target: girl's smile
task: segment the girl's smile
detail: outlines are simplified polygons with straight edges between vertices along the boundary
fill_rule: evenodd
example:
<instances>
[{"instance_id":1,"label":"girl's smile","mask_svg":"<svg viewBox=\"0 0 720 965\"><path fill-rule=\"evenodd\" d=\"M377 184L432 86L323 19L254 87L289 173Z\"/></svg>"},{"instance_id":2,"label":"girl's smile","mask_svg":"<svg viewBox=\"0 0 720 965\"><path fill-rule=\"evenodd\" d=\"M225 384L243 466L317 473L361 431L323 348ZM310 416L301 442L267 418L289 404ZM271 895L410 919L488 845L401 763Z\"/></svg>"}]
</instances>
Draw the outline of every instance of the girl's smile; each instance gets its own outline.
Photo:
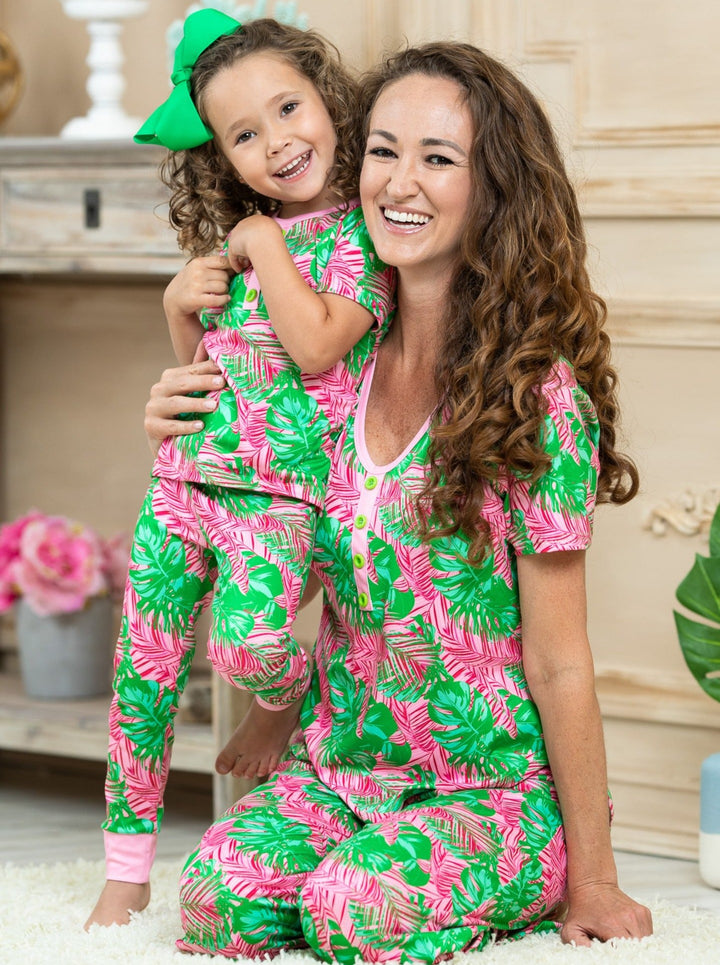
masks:
<instances>
[{"instance_id":1,"label":"girl's smile","mask_svg":"<svg viewBox=\"0 0 720 965\"><path fill-rule=\"evenodd\" d=\"M258 193L281 202L281 216L291 217L310 213L331 206L336 200L327 187L328 175L335 161L336 138L334 127L324 102L313 83L280 56L263 52L248 55L216 75L208 85L205 95L207 115L220 147L242 180Z\"/></svg>"}]
</instances>

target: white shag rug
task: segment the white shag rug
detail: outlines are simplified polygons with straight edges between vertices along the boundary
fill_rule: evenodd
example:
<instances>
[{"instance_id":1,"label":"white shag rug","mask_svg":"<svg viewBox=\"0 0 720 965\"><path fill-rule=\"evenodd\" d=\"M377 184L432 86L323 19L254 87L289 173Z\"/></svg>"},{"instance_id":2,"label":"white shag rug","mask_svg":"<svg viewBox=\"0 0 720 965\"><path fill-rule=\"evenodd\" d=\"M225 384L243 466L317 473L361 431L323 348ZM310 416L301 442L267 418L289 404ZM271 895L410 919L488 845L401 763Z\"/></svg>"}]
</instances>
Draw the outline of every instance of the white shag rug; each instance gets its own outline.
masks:
<instances>
[{"instance_id":1,"label":"white shag rug","mask_svg":"<svg viewBox=\"0 0 720 965\"><path fill-rule=\"evenodd\" d=\"M73 863L26 866L0 865L0 964L7 965L177 965L229 962L226 957L182 954L173 947L180 932L177 892L180 862L157 861L152 873L152 901L146 911L134 917L129 926L105 928L95 927L87 934L81 929L98 895L103 882L103 862L78 861ZM452 965L596 965L629 965L636 962L645 965L720 965L720 917L708 911L680 907L664 901L651 904L656 934L639 942L622 940L606 944L594 943L590 948L563 945L558 935L539 935L491 946L483 951L457 955ZM318 960L307 951L284 952L274 960L274 965L318 965Z\"/></svg>"}]
</instances>

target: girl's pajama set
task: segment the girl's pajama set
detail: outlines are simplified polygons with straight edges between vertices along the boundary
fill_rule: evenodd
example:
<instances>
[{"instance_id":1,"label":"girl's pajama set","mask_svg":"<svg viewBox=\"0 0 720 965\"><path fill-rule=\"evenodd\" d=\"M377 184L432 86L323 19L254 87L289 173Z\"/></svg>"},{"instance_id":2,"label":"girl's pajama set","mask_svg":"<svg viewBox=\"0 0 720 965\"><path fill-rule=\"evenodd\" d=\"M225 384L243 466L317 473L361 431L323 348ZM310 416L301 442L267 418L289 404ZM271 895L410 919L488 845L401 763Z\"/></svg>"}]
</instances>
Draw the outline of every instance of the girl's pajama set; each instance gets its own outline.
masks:
<instances>
[{"instance_id":1,"label":"girl's pajama set","mask_svg":"<svg viewBox=\"0 0 720 965\"><path fill-rule=\"evenodd\" d=\"M541 442L552 462L535 484L510 472L486 489L483 515L489 527L489 552L480 567L466 563L468 541L461 535L420 541L414 502L426 476L430 426L425 425L403 454L389 465L375 465L365 445L365 414L373 376L372 362L361 388L360 398L335 447L327 493L315 538L314 567L324 585L325 601L310 690L302 707L302 737L276 775L237 803L210 828L186 863L181 883L182 949L245 956L272 955L282 948L309 947L324 961L437 962L457 951L480 948L493 937L549 927L566 888L566 857L562 822L537 710L524 677L516 555L586 548L590 541L598 468L599 425L592 405L565 361L559 359L541 390L547 407Z\"/></svg>"},{"instance_id":2,"label":"girl's pajama set","mask_svg":"<svg viewBox=\"0 0 720 965\"><path fill-rule=\"evenodd\" d=\"M206 424L200 433L164 440L153 468L153 479L137 521L115 662L114 693L110 711L109 765L106 784L107 818L104 822L108 879L147 882L162 816L162 799L169 766L175 711L193 659L195 620L212 595L213 622L207 653L216 671L236 686L250 690L263 705L279 709L298 699L309 687L309 662L291 631L311 559L319 508L323 502L335 439L355 403L360 376L388 322L392 299L392 273L376 258L357 201L347 206L290 219L277 218L296 266L313 290L349 297L373 313L376 322L343 361L320 375L303 375L275 336L252 269L232 279L229 306L220 313L204 313L204 345L225 376L227 387L216 392L217 408L212 414L197 415Z\"/></svg>"}]
</instances>

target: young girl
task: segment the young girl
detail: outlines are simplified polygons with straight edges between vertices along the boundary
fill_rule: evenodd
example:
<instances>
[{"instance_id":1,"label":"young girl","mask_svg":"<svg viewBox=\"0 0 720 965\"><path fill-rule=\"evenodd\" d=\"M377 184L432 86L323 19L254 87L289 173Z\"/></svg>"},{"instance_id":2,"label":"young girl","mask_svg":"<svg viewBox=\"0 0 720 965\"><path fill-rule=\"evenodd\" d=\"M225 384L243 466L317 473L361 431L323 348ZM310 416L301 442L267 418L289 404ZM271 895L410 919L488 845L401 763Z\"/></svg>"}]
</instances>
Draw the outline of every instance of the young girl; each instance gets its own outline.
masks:
<instances>
[{"instance_id":1,"label":"young girl","mask_svg":"<svg viewBox=\"0 0 720 965\"><path fill-rule=\"evenodd\" d=\"M169 286L164 301L173 344L181 364L197 356L199 341L220 370L219 388L197 402L204 422L197 435L165 440L153 468L153 480L137 523L116 660L115 691L110 713L110 743L105 830L108 883L88 924L128 921L128 886L147 884L162 814L162 797L169 765L173 716L192 661L196 617L214 590L209 658L222 677L256 694L245 732L253 738L236 770L250 777L271 771L297 722L299 705L309 682L309 662L291 630L305 582L334 439L355 399L358 379L389 316L391 274L374 255L355 196L359 158L355 83L319 37L265 19L242 25L216 10L201 10L188 17L175 58L172 94L141 128L136 140L163 144L172 150L163 174L172 189L171 218L183 249L205 256L240 218L228 241L228 260L215 255L192 261ZM228 261L240 271L226 294Z\"/></svg>"}]
</instances>

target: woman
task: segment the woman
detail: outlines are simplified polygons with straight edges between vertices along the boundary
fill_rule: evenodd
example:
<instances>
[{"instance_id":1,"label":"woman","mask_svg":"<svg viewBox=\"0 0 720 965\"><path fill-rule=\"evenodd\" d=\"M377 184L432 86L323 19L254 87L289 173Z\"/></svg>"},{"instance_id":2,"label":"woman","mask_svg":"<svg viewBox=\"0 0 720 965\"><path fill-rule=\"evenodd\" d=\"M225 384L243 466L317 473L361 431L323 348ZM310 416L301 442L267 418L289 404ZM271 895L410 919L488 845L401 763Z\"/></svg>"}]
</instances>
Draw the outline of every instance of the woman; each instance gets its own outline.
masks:
<instances>
[{"instance_id":1,"label":"woman","mask_svg":"<svg viewBox=\"0 0 720 965\"><path fill-rule=\"evenodd\" d=\"M637 491L637 471L614 449L616 406L602 301L588 288L582 222L547 121L530 92L503 66L470 45L437 43L399 53L364 80L369 135L361 180L362 207L379 256L397 269L397 315L364 380L358 405L336 447L327 501L318 534L314 568L326 592L312 687L302 710L303 737L280 772L237 804L209 830L185 867L181 895L186 950L253 956L307 944L323 959L434 962L456 951L481 948L492 936L550 927L566 902L562 939L586 945L591 938L638 937L651 933L650 913L619 890L611 848L603 741L585 620L584 562L595 498L622 503ZM187 408L186 391L204 388L214 371L208 363L166 373L148 407L147 427L151 438L187 429L171 417ZM235 748L232 740L220 758L220 770L233 769Z\"/></svg>"}]
</instances>

